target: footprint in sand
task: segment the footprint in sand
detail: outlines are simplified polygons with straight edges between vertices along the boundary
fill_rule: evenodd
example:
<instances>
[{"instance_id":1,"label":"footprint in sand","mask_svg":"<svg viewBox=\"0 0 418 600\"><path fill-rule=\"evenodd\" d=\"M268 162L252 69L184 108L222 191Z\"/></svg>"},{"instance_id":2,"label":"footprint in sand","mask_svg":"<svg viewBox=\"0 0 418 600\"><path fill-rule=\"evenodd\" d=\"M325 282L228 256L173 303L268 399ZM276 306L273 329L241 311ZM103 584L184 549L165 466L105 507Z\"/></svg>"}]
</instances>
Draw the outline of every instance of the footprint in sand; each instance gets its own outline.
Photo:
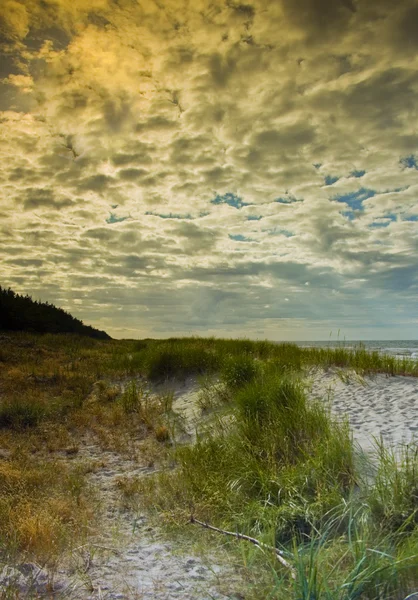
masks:
<instances>
[{"instance_id":1,"label":"footprint in sand","mask_svg":"<svg viewBox=\"0 0 418 600\"><path fill-rule=\"evenodd\" d=\"M372 378L365 378L365 385L357 385L352 382L346 383L339 381L335 382L335 374L319 374L315 384L315 392L317 397L328 398L330 385L332 386L331 405L332 412L337 416L349 417L355 440L366 450L372 450L374 446L373 438L378 439L382 436L388 442L395 445L408 443L418 435L418 378L399 376L389 378L378 374Z\"/></svg>"}]
</instances>

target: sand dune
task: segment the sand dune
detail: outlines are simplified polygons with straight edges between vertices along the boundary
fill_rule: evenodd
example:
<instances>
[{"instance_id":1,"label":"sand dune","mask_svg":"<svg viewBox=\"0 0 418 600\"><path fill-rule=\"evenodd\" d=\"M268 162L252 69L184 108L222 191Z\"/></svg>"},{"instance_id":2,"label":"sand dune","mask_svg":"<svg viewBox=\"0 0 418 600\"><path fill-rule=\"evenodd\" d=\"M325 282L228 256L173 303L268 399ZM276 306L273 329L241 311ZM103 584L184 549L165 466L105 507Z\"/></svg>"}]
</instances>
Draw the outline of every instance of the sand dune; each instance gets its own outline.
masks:
<instances>
[{"instance_id":1,"label":"sand dune","mask_svg":"<svg viewBox=\"0 0 418 600\"><path fill-rule=\"evenodd\" d=\"M400 444L407 443L418 437L418 378L398 376L390 377L381 374L370 377L360 378L355 373L333 372L317 372L312 376L310 394L312 398L318 398L330 402L332 412L337 416L347 416L349 420L355 441L367 452L371 451L375 446L375 439L382 438L385 443L396 446Z\"/></svg>"}]
</instances>

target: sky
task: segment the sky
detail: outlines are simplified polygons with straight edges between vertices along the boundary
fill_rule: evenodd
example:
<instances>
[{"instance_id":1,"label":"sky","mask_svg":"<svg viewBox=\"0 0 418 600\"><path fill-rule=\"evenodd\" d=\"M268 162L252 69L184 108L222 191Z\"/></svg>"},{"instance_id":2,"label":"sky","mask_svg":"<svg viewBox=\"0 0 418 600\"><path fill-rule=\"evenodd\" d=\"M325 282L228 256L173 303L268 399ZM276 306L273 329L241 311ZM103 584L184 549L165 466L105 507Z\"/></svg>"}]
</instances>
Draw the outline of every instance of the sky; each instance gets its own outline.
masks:
<instances>
[{"instance_id":1,"label":"sky","mask_svg":"<svg viewBox=\"0 0 418 600\"><path fill-rule=\"evenodd\" d=\"M0 10L0 285L62 307L75 316L119 339L186 335L242 337L277 340L316 340L340 337L348 339L418 339L418 2L411 0L190 0L2 0Z\"/></svg>"}]
</instances>

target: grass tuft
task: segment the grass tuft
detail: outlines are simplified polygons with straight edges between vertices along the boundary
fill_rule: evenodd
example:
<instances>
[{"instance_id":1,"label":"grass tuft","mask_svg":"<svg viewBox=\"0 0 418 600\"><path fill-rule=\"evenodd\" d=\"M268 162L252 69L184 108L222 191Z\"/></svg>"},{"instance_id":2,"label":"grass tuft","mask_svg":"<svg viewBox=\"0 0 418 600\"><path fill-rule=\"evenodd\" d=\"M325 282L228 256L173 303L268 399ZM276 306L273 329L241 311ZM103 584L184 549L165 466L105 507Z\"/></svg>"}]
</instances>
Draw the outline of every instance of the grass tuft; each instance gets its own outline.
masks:
<instances>
[{"instance_id":1,"label":"grass tuft","mask_svg":"<svg viewBox=\"0 0 418 600\"><path fill-rule=\"evenodd\" d=\"M254 380L260 371L260 365L255 361L253 357L247 354L242 354L244 355L228 357L224 362L222 369L222 379L227 386L233 389L236 389L244 386Z\"/></svg>"},{"instance_id":2,"label":"grass tuft","mask_svg":"<svg viewBox=\"0 0 418 600\"><path fill-rule=\"evenodd\" d=\"M4 399L0 405L0 428L23 429L36 426L46 416L47 410L43 402L39 398L33 397L27 397L19 395L14 397Z\"/></svg>"}]
</instances>

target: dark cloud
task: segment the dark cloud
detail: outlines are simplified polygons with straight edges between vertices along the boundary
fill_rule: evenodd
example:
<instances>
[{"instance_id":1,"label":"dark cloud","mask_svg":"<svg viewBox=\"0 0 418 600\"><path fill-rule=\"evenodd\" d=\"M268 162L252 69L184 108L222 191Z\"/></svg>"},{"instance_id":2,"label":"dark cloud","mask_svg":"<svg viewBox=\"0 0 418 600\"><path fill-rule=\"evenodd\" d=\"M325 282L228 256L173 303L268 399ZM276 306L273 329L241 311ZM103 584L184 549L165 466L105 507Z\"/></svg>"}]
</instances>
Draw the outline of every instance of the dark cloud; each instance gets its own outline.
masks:
<instances>
[{"instance_id":1,"label":"dark cloud","mask_svg":"<svg viewBox=\"0 0 418 600\"><path fill-rule=\"evenodd\" d=\"M128 168L130 169L123 169L118 172L118 177L123 180L128 181L136 181L141 177L148 174L148 171L144 169Z\"/></svg>"},{"instance_id":2,"label":"dark cloud","mask_svg":"<svg viewBox=\"0 0 418 600\"><path fill-rule=\"evenodd\" d=\"M107 98L104 102L103 107L103 113L105 122L111 131L116 132L120 130L122 126L131 121L132 119L130 102L126 98L116 99Z\"/></svg>"},{"instance_id":3,"label":"dark cloud","mask_svg":"<svg viewBox=\"0 0 418 600\"><path fill-rule=\"evenodd\" d=\"M127 153L118 153L113 155L111 159L113 164L116 166L123 166L133 164L150 164L152 161L151 155L149 153L151 149L148 145L138 143L139 151L131 154Z\"/></svg>"},{"instance_id":4,"label":"dark cloud","mask_svg":"<svg viewBox=\"0 0 418 600\"><path fill-rule=\"evenodd\" d=\"M25 185L41 181L42 178L37 170L32 168L20 167L15 167L10 170L9 181L24 182Z\"/></svg>"},{"instance_id":5,"label":"dark cloud","mask_svg":"<svg viewBox=\"0 0 418 600\"><path fill-rule=\"evenodd\" d=\"M352 0L301 0L297 3L292 0L282 0L282 4L286 15L291 22L309 35L310 39L318 43L323 43L325 38L329 36L335 37L340 36L342 32L348 28L351 19L356 11L356 3Z\"/></svg>"},{"instance_id":6,"label":"dark cloud","mask_svg":"<svg viewBox=\"0 0 418 600\"><path fill-rule=\"evenodd\" d=\"M112 177L102 174L97 174L99 175L94 175L83 180L78 184L78 188L80 192L85 191L103 192L107 189L114 180Z\"/></svg>"},{"instance_id":7,"label":"dark cloud","mask_svg":"<svg viewBox=\"0 0 418 600\"><path fill-rule=\"evenodd\" d=\"M172 230L179 238L180 246L183 252L190 255L206 253L214 249L220 236L218 232L200 226L190 222L181 221L172 226Z\"/></svg>"},{"instance_id":8,"label":"dark cloud","mask_svg":"<svg viewBox=\"0 0 418 600\"><path fill-rule=\"evenodd\" d=\"M397 29L395 29L394 36L399 46L410 51L416 52L418 45L418 5L414 4L407 9L402 15L397 24Z\"/></svg>"},{"instance_id":9,"label":"dark cloud","mask_svg":"<svg viewBox=\"0 0 418 600\"><path fill-rule=\"evenodd\" d=\"M223 88L228 84L236 69L236 60L232 56L226 57L218 53L214 53L209 59L209 70L212 82L215 87Z\"/></svg>"},{"instance_id":10,"label":"dark cloud","mask_svg":"<svg viewBox=\"0 0 418 600\"><path fill-rule=\"evenodd\" d=\"M295 152L299 151L301 147L314 141L315 137L315 129L306 123L296 125L286 126L276 130L266 130L256 134L254 138L254 146L261 149L271 155L271 153L278 154L286 154L290 152Z\"/></svg>"},{"instance_id":11,"label":"dark cloud","mask_svg":"<svg viewBox=\"0 0 418 600\"><path fill-rule=\"evenodd\" d=\"M149 131L160 131L177 129L179 126L177 122L169 119L163 116L156 116L148 119L142 123L138 123L135 127L135 131L139 133Z\"/></svg>"},{"instance_id":12,"label":"dark cloud","mask_svg":"<svg viewBox=\"0 0 418 600\"><path fill-rule=\"evenodd\" d=\"M67 208L74 203L69 198L62 198L60 199L56 198L55 194L51 189L39 188L30 188L26 190L23 206L25 210L34 210L42 207L56 209L60 209Z\"/></svg>"},{"instance_id":13,"label":"dark cloud","mask_svg":"<svg viewBox=\"0 0 418 600\"><path fill-rule=\"evenodd\" d=\"M101 15L91 12L87 14L87 19L89 23L94 25L101 29L105 29L107 26L111 25L111 23L108 19Z\"/></svg>"},{"instance_id":14,"label":"dark cloud","mask_svg":"<svg viewBox=\"0 0 418 600\"><path fill-rule=\"evenodd\" d=\"M56 26L51 25L50 27L40 29L34 26L25 37L24 43L29 50L34 51L39 51L46 42L51 42L54 48L58 50L64 50L69 44L71 40L71 37L68 32Z\"/></svg>"},{"instance_id":15,"label":"dark cloud","mask_svg":"<svg viewBox=\"0 0 418 600\"><path fill-rule=\"evenodd\" d=\"M415 70L404 68L397 68L393 67L377 74L353 86L339 97L345 112L348 116L359 121L365 121L383 129L399 127L399 116L406 112L411 114L416 112L416 104L414 100L415 89L418 84L418 74Z\"/></svg>"},{"instance_id":16,"label":"dark cloud","mask_svg":"<svg viewBox=\"0 0 418 600\"><path fill-rule=\"evenodd\" d=\"M0 51L1 55L0 66L0 79L5 78L11 75L23 74L21 67L18 66L17 56L10 49L8 50L5 44L1 44L0 40Z\"/></svg>"},{"instance_id":17,"label":"dark cloud","mask_svg":"<svg viewBox=\"0 0 418 600\"><path fill-rule=\"evenodd\" d=\"M256 12L254 6L250 4L235 2L228 0L226 4L231 9L238 15L249 21L252 20Z\"/></svg>"},{"instance_id":18,"label":"dark cloud","mask_svg":"<svg viewBox=\"0 0 418 600\"><path fill-rule=\"evenodd\" d=\"M39 259L25 259L21 258L23 259L13 259L5 261L9 264L24 267L38 267L42 266L43 262L43 260Z\"/></svg>"},{"instance_id":19,"label":"dark cloud","mask_svg":"<svg viewBox=\"0 0 418 600\"><path fill-rule=\"evenodd\" d=\"M0 83L0 111L11 111L24 113L28 112L34 108L35 103L31 95L23 92L15 86L8 83Z\"/></svg>"}]
</instances>

